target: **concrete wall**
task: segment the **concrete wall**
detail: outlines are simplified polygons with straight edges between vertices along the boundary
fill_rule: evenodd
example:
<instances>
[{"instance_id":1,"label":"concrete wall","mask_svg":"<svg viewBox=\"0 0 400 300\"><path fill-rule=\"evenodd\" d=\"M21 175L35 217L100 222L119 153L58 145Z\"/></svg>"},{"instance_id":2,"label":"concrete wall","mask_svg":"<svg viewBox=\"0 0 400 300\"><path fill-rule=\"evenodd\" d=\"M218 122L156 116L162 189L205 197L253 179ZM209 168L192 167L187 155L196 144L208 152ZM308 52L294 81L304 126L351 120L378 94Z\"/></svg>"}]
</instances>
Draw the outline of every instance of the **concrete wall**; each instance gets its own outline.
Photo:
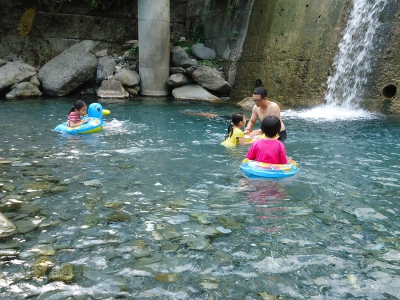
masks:
<instances>
[{"instance_id":1,"label":"concrete wall","mask_svg":"<svg viewBox=\"0 0 400 300\"><path fill-rule=\"evenodd\" d=\"M380 28L376 42L377 48L374 67L371 74L368 79L369 83L367 88L364 102L364 106L369 109L387 114L400 114L400 2L396 0L389 0L379 20L382 24Z\"/></svg>"},{"instance_id":2,"label":"concrete wall","mask_svg":"<svg viewBox=\"0 0 400 300\"><path fill-rule=\"evenodd\" d=\"M270 98L291 106L306 106L320 103L323 99L327 79L342 31L345 24L345 12L349 2L345 0L330 1L288 0L255 0L252 11L249 28L244 45L243 54L238 63L238 71L233 89L232 96L237 98L250 96L257 82L266 87Z\"/></svg>"},{"instance_id":3,"label":"concrete wall","mask_svg":"<svg viewBox=\"0 0 400 300\"><path fill-rule=\"evenodd\" d=\"M50 59L58 55L64 50L82 40L93 40L99 42L99 48L108 48L110 54L121 54L127 41L138 39L138 16L137 1L125 1L118 5L114 4L108 10L92 10L88 7L76 1L72 4L50 7L42 1L36 1L36 11L32 29L25 40L17 30L18 23L25 10L33 6L33 1L27 0L0 0L0 59L11 55L15 60L20 59L39 68ZM175 9L171 13L171 37L176 38L182 35L186 35L186 0L170 0Z\"/></svg>"},{"instance_id":4,"label":"concrete wall","mask_svg":"<svg viewBox=\"0 0 400 300\"><path fill-rule=\"evenodd\" d=\"M218 56L226 61L224 66L227 80L231 85L235 82L237 73L237 62L240 58L242 54L243 46L247 36L247 31L250 18L252 11L254 0L230 0L204 1L188 0L187 8L187 30L189 34L198 20L204 25L204 41L205 45L216 50Z\"/></svg>"}]
</instances>

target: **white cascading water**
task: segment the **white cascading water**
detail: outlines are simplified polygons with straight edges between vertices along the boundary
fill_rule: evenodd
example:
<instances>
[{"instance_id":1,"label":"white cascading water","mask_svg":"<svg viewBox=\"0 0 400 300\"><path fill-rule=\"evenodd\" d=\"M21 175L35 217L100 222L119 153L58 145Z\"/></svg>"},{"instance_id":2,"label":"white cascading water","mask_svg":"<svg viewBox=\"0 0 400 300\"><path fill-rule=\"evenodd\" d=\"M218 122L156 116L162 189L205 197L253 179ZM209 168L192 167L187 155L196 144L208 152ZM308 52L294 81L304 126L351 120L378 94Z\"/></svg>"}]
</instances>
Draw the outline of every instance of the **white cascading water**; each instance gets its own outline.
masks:
<instances>
[{"instance_id":1,"label":"white cascading water","mask_svg":"<svg viewBox=\"0 0 400 300\"><path fill-rule=\"evenodd\" d=\"M374 37L377 30L380 25L378 18L386 4L387 0L353 0L353 7L349 17L348 23L343 33L343 37L338 47L338 51L334 59L333 65L334 73L328 77L327 86L327 92L325 96L326 105L320 106L313 109L295 113L296 117L319 119L349 119L370 117L371 114L359 108L359 103L364 99L364 88L367 81L367 75L372 72L373 53L376 47ZM289 116L293 116L293 112L288 112Z\"/></svg>"}]
</instances>

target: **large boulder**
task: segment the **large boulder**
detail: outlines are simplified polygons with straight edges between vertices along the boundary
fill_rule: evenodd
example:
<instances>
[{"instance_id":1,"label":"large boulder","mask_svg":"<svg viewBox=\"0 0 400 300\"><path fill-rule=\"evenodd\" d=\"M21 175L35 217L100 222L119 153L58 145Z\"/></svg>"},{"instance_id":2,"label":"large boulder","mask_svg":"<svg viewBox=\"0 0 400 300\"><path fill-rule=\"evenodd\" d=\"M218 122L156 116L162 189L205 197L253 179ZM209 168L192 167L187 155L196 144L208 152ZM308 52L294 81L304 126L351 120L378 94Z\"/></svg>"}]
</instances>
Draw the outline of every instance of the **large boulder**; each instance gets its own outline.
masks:
<instances>
[{"instance_id":1,"label":"large boulder","mask_svg":"<svg viewBox=\"0 0 400 300\"><path fill-rule=\"evenodd\" d=\"M39 87L35 86L29 82L22 82L13 86L13 89L7 94L6 95L6 99L12 99L25 98L38 97L42 95L42 92L37 88Z\"/></svg>"},{"instance_id":2,"label":"large boulder","mask_svg":"<svg viewBox=\"0 0 400 300\"><path fill-rule=\"evenodd\" d=\"M101 98L127 98L129 97L129 93L123 88L122 84L119 81L112 79L110 80L104 80L101 85L97 92L97 96Z\"/></svg>"},{"instance_id":3,"label":"large boulder","mask_svg":"<svg viewBox=\"0 0 400 300\"><path fill-rule=\"evenodd\" d=\"M92 53L97 43L90 41L83 41L69 48L43 66L38 73L38 78L42 85L44 93L51 96L64 96L77 88L87 81L95 79L97 66L97 57Z\"/></svg>"},{"instance_id":4,"label":"large boulder","mask_svg":"<svg viewBox=\"0 0 400 300\"><path fill-rule=\"evenodd\" d=\"M98 63L96 77L96 83L101 86L102 81L107 80L109 76L113 75L116 65L115 59L108 55L104 55L106 56L103 56L98 59Z\"/></svg>"},{"instance_id":5,"label":"large boulder","mask_svg":"<svg viewBox=\"0 0 400 300\"><path fill-rule=\"evenodd\" d=\"M199 43L192 46L192 48L193 56L198 59L202 60L205 59L209 60L213 60L216 58L216 54L215 50L212 49L204 46L202 43Z\"/></svg>"},{"instance_id":6,"label":"large boulder","mask_svg":"<svg viewBox=\"0 0 400 300\"><path fill-rule=\"evenodd\" d=\"M197 100L212 101L216 101L221 100L220 98L210 93L205 89L201 86L196 84L188 84L190 85L186 85L173 89L172 94L175 99L180 100Z\"/></svg>"},{"instance_id":7,"label":"large boulder","mask_svg":"<svg viewBox=\"0 0 400 300\"><path fill-rule=\"evenodd\" d=\"M138 86L140 82L140 78L137 72L132 70L125 69L121 69L121 71L114 75L114 79L120 82L121 82L122 86L127 87L133 87Z\"/></svg>"},{"instance_id":8,"label":"large boulder","mask_svg":"<svg viewBox=\"0 0 400 300\"><path fill-rule=\"evenodd\" d=\"M171 61L171 65L174 67L178 67L187 68L191 66L197 65L197 61L189 56L182 47L178 46L175 46L171 51L171 57L170 55Z\"/></svg>"},{"instance_id":9,"label":"large boulder","mask_svg":"<svg viewBox=\"0 0 400 300\"><path fill-rule=\"evenodd\" d=\"M224 94L230 91L231 87L228 82L223 79L221 75L217 70L210 67L205 66L201 66L195 70L192 74L192 78L202 86L209 90L214 91L218 93Z\"/></svg>"},{"instance_id":10,"label":"large boulder","mask_svg":"<svg viewBox=\"0 0 400 300\"><path fill-rule=\"evenodd\" d=\"M0 92L9 88L13 85L20 82L24 81L28 79L36 74L36 71L33 66L17 61L15 62L10 62L0 67Z\"/></svg>"}]
</instances>

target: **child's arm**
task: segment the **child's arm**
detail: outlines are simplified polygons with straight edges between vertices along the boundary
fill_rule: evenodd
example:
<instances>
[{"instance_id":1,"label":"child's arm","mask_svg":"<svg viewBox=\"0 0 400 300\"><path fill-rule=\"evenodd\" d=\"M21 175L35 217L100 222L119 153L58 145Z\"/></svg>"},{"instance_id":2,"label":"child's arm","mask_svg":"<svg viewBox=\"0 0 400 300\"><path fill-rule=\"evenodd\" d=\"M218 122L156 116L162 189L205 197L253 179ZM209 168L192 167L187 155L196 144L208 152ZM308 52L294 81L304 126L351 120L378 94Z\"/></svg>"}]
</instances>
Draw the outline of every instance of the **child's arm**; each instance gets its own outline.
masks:
<instances>
[{"instance_id":1,"label":"child's arm","mask_svg":"<svg viewBox=\"0 0 400 300\"><path fill-rule=\"evenodd\" d=\"M261 129L256 129L258 130L254 130L246 133L250 134L249 135L253 137L254 136L261 135L262 133Z\"/></svg>"},{"instance_id":2,"label":"child's arm","mask_svg":"<svg viewBox=\"0 0 400 300\"><path fill-rule=\"evenodd\" d=\"M249 145L251 145L253 141L251 140L246 142L245 138L238 137L240 138L238 138L240 145L244 146Z\"/></svg>"},{"instance_id":3,"label":"child's arm","mask_svg":"<svg viewBox=\"0 0 400 300\"><path fill-rule=\"evenodd\" d=\"M256 158L256 152L254 150L254 145L252 145L249 150L246 156L247 159L251 160L255 160Z\"/></svg>"},{"instance_id":4,"label":"child's arm","mask_svg":"<svg viewBox=\"0 0 400 300\"><path fill-rule=\"evenodd\" d=\"M280 152L279 150L279 163L282 164L286 164L287 162L287 160L285 147L282 143L281 147L282 147Z\"/></svg>"},{"instance_id":5,"label":"child's arm","mask_svg":"<svg viewBox=\"0 0 400 300\"><path fill-rule=\"evenodd\" d=\"M90 119L85 119L77 123L69 122L69 127L74 128L79 126L83 124L88 122L89 120Z\"/></svg>"}]
</instances>

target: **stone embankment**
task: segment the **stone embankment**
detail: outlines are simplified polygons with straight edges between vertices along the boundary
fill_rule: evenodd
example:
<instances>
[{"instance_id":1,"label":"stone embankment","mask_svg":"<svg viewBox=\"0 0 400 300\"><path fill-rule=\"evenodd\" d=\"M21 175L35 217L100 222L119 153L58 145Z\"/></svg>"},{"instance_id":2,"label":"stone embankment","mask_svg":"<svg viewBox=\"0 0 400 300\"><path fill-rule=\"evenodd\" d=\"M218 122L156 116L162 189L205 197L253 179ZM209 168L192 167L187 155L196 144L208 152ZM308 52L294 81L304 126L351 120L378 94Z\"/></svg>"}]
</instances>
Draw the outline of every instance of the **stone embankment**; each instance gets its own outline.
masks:
<instances>
[{"instance_id":1,"label":"stone embankment","mask_svg":"<svg viewBox=\"0 0 400 300\"><path fill-rule=\"evenodd\" d=\"M47 63L39 70L23 62L17 61L7 61L0 58L0 95L8 99L19 99L43 96L41 95L60 97L73 94L95 94L101 98L128 98L140 95L140 89L139 62L134 51L126 51L122 56L114 55L109 55L107 50L96 51L97 43L92 41L82 41L67 49ZM183 48L178 46L171 49L171 61L170 76L167 83L171 89L171 93L174 98L180 100L202 100L215 101L227 99L231 86L224 78L223 69L205 65L204 62L209 62L217 58L214 50L206 47L202 44L197 44L192 46L191 52L193 57L189 56ZM133 50L138 47L137 41L131 41Z\"/></svg>"}]
</instances>

